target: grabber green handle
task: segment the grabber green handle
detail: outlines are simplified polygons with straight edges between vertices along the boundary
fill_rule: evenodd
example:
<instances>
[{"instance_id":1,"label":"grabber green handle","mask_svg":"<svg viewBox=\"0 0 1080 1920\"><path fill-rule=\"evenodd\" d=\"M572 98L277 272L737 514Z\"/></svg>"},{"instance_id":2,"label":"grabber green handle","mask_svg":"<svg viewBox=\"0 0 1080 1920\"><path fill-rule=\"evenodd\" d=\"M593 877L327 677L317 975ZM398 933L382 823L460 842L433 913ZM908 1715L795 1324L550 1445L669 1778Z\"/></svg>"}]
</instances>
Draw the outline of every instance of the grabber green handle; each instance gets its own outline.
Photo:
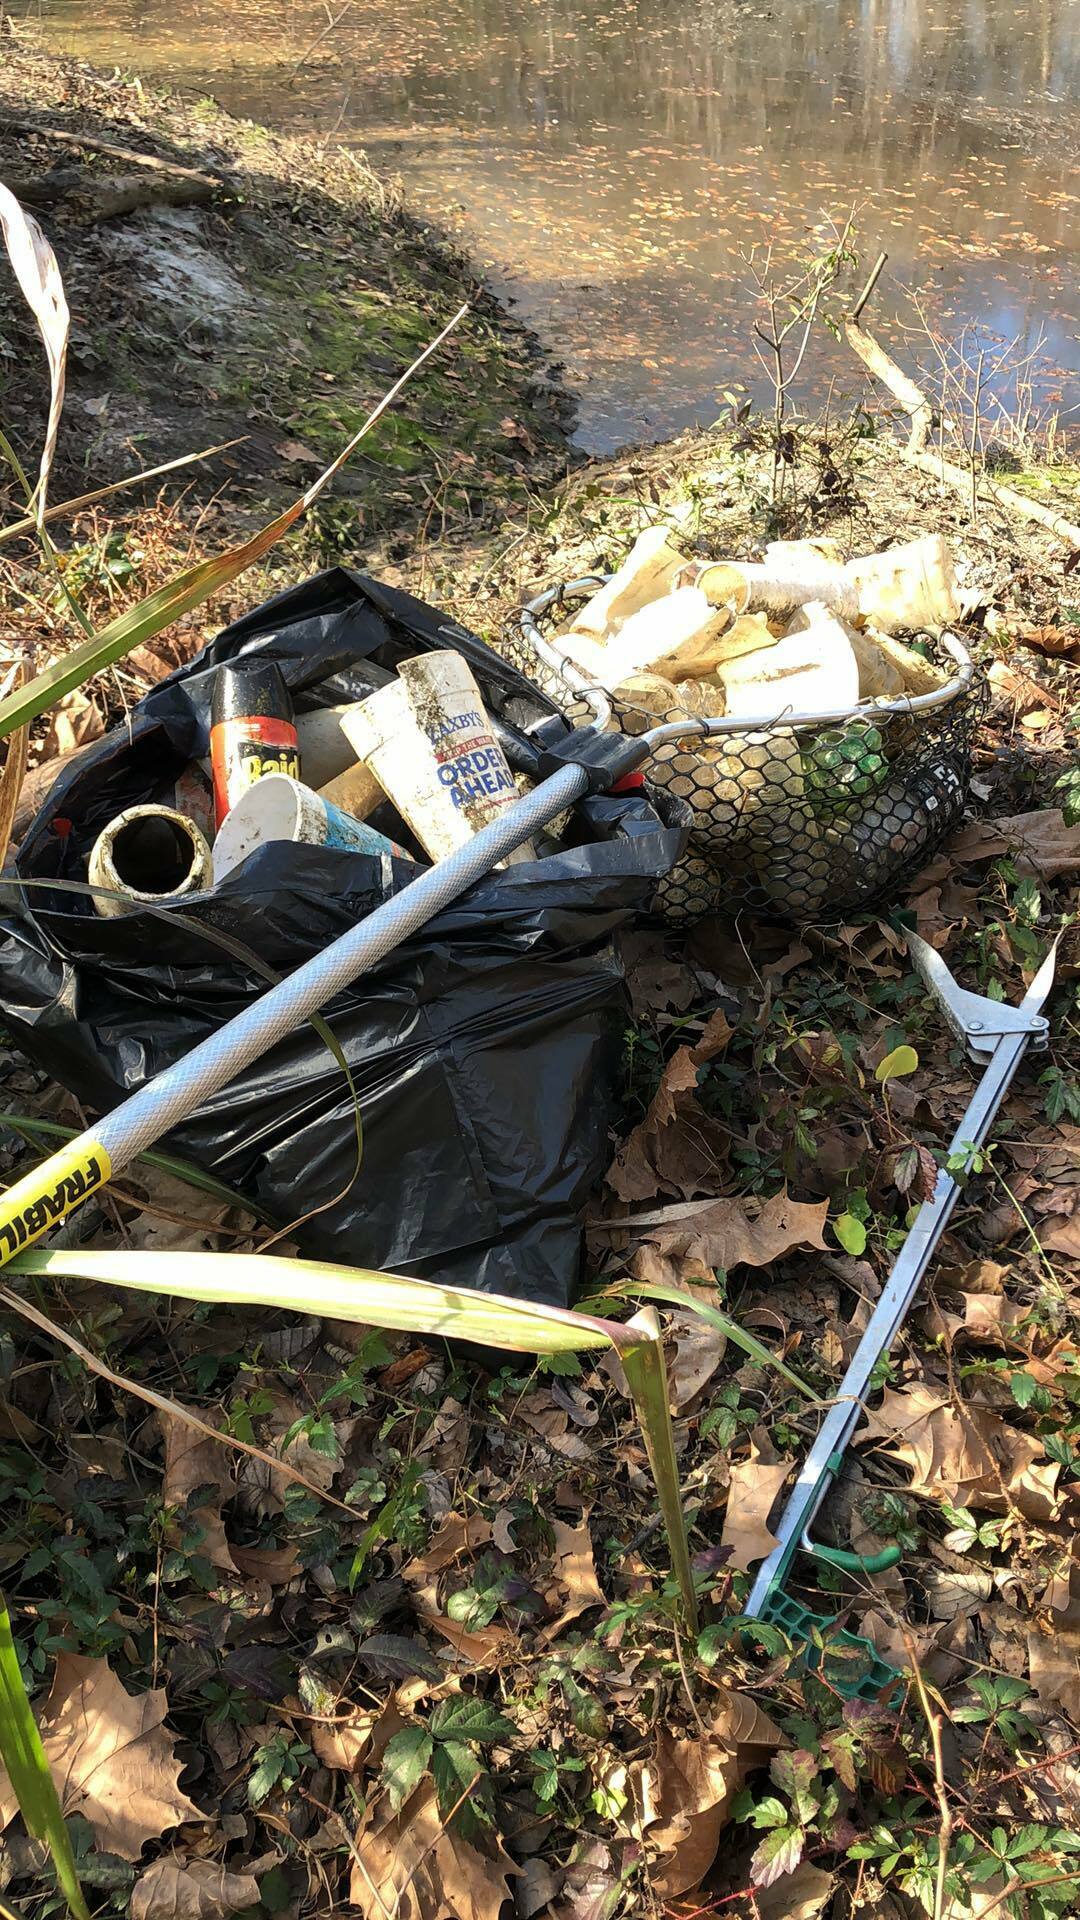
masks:
<instances>
[{"instance_id":1,"label":"grabber green handle","mask_svg":"<svg viewBox=\"0 0 1080 1920\"><path fill-rule=\"evenodd\" d=\"M898 1564L902 1557L902 1549L898 1544L883 1549L876 1554L864 1556L851 1551L827 1546L804 1539L802 1543L803 1550L820 1560L840 1570L854 1574L874 1574L883 1572Z\"/></svg>"}]
</instances>

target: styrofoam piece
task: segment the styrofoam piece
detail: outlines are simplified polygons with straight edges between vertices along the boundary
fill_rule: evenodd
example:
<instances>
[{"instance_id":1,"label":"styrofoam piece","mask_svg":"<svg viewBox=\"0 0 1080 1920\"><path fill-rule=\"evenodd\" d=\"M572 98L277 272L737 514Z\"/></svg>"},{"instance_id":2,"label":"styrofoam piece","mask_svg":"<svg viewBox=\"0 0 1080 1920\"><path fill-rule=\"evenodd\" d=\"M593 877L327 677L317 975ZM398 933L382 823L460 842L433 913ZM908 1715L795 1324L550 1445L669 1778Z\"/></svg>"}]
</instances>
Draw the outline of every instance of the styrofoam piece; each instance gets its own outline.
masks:
<instances>
[{"instance_id":1,"label":"styrofoam piece","mask_svg":"<svg viewBox=\"0 0 1080 1920\"><path fill-rule=\"evenodd\" d=\"M513 775L493 730L468 662L452 651L437 651L401 661L396 683L379 689L342 718L351 744L433 859L441 859L461 848L519 797ZM511 862L535 859L535 850L527 843L508 857Z\"/></svg>"},{"instance_id":2,"label":"styrofoam piece","mask_svg":"<svg viewBox=\"0 0 1080 1920\"><path fill-rule=\"evenodd\" d=\"M905 692L905 682L898 668L878 644L877 636L859 630L819 603L810 603L798 610L789 623L786 633L816 631L827 641L829 634L838 631L851 647L857 663L859 695L862 699L897 695Z\"/></svg>"},{"instance_id":3,"label":"styrofoam piece","mask_svg":"<svg viewBox=\"0 0 1080 1920\"><path fill-rule=\"evenodd\" d=\"M218 831L213 850L213 874L216 885L259 847L276 842L303 843L362 853L409 858L405 850L366 823L349 816L302 783L284 775L268 775L253 784L233 805Z\"/></svg>"},{"instance_id":4,"label":"styrofoam piece","mask_svg":"<svg viewBox=\"0 0 1080 1920\"><path fill-rule=\"evenodd\" d=\"M296 715L295 722L304 784L318 792L356 766L357 760L356 750L342 727L343 716L357 703L348 703ZM384 798L369 774L368 782L375 796L372 806Z\"/></svg>"},{"instance_id":5,"label":"styrofoam piece","mask_svg":"<svg viewBox=\"0 0 1080 1920\"><path fill-rule=\"evenodd\" d=\"M723 685L728 716L743 714L780 719L785 713L824 714L856 705L859 698L859 672L855 654L840 622L834 620L826 625L810 624L803 631L790 632L770 647L743 655L718 667L717 676Z\"/></svg>"},{"instance_id":6,"label":"styrofoam piece","mask_svg":"<svg viewBox=\"0 0 1080 1920\"><path fill-rule=\"evenodd\" d=\"M206 838L195 823L173 807L147 803L124 810L103 829L91 851L87 876L92 885L110 889L121 898L94 896L94 909L101 918L118 918L142 905L164 906L209 888L211 881L211 852Z\"/></svg>"},{"instance_id":7,"label":"styrofoam piece","mask_svg":"<svg viewBox=\"0 0 1080 1920\"><path fill-rule=\"evenodd\" d=\"M961 606L950 549L941 534L931 534L881 553L850 561L843 571L857 592L860 616L885 634L926 630L937 632L960 617Z\"/></svg>"},{"instance_id":8,"label":"styrofoam piece","mask_svg":"<svg viewBox=\"0 0 1080 1920\"><path fill-rule=\"evenodd\" d=\"M572 634L596 638L615 631L632 615L650 601L667 592L678 569L684 565L684 557L670 542L664 527L653 526L645 529L638 537L628 557L603 588L576 610L569 630Z\"/></svg>"},{"instance_id":9,"label":"styrofoam piece","mask_svg":"<svg viewBox=\"0 0 1080 1920\"><path fill-rule=\"evenodd\" d=\"M859 615L858 590L845 569L824 559L816 552L777 553L763 563L716 562L700 578L700 586L715 602L726 601L741 591L745 610L783 617L809 602L820 601L850 621ZM804 543L787 543L801 549Z\"/></svg>"}]
</instances>

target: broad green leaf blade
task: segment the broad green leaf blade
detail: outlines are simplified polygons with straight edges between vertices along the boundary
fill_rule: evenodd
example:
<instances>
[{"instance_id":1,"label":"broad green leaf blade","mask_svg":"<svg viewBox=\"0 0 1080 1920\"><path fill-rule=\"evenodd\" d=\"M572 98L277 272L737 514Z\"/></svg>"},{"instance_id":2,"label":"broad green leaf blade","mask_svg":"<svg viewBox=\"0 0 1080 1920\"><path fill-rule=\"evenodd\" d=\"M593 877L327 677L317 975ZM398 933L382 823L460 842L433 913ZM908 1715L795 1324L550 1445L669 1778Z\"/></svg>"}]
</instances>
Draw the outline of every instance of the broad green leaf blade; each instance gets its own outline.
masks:
<instances>
[{"instance_id":1,"label":"broad green leaf blade","mask_svg":"<svg viewBox=\"0 0 1080 1920\"><path fill-rule=\"evenodd\" d=\"M431 1734L420 1723L403 1728L388 1741L384 1752L381 1775L382 1782L387 1790L392 1810L396 1812L413 1791L426 1771L430 1762L434 1743Z\"/></svg>"},{"instance_id":2,"label":"broad green leaf blade","mask_svg":"<svg viewBox=\"0 0 1080 1920\"><path fill-rule=\"evenodd\" d=\"M28 685L0 700L0 737L32 720L64 695L150 639L232 581L263 556L312 504L414 373L435 352L469 309L466 302L391 388L338 456L303 495L249 539L189 568L36 676Z\"/></svg>"},{"instance_id":3,"label":"broad green leaf blade","mask_svg":"<svg viewBox=\"0 0 1080 1920\"><path fill-rule=\"evenodd\" d=\"M226 1205L238 1207L263 1222L270 1223L270 1218L258 1204L194 1164L180 1157L154 1150L146 1150L131 1165L144 1164L155 1167ZM0 1119L0 1124L10 1128L34 1145L42 1139L70 1140L76 1137L77 1129L33 1116L4 1114Z\"/></svg>"},{"instance_id":4,"label":"broad green leaf blade","mask_svg":"<svg viewBox=\"0 0 1080 1920\"><path fill-rule=\"evenodd\" d=\"M166 1251L156 1253L65 1249L25 1253L9 1263L9 1271L41 1275L58 1274L215 1305L241 1305L264 1311L278 1309L428 1335L457 1338L512 1351L546 1354L634 1344L632 1335L620 1325L563 1310L443 1286L430 1281L302 1259L252 1254Z\"/></svg>"},{"instance_id":5,"label":"broad green leaf blade","mask_svg":"<svg viewBox=\"0 0 1080 1920\"><path fill-rule=\"evenodd\" d=\"M464 1694L440 1702L433 1711L430 1722L431 1731L439 1739L453 1738L488 1743L501 1739L514 1739L518 1731L514 1723L484 1699L478 1696Z\"/></svg>"},{"instance_id":6,"label":"broad green leaf blade","mask_svg":"<svg viewBox=\"0 0 1080 1920\"><path fill-rule=\"evenodd\" d=\"M845 1211L838 1215L832 1223L832 1228L836 1238L844 1250L852 1257L860 1257L865 1250L867 1243L867 1233L865 1224L854 1215Z\"/></svg>"},{"instance_id":7,"label":"broad green leaf blade","mask_svg":"<svg viewBox=\"0 0 1080 1920\"><path fill-rule=\"evenodd\" d=\"M770 1349L741 1327L738 1322L717 1308L673 1284L627 1280L619 1282L608 1291L614 1297L640 1297L658 1300L697 1314L722 1333L757 1363L776 1372L810 1401L818 1402L819 1397L803 1379L775 1355Z\"/></svg>"},{"instance_id":8,"label":"broad green leaf blade","mask_svg":"<svg viewBox=\"0 0 1080 1920\"><path fill-rule=\"evenodd\" d=\"M90 1920L87 1907L79 1882L72 1849L55 1785L21 1675L6 1604L0 1596L0 1753L29 1833L48 1846L61 1889L76 1920Z\"/></svg>"},{"instance_id":9,"label":"broad green leaf blade","mask_svg":"<svg viewBox=\"0 0 1080 1920\"><path fill-rule=\"evenodd\" d=\"M695 1636L699 1626L697 1601L681 1498L681 1489L670 1410L668 1381L658 1318L654 1309L645 1308L628 1323L627 1331L636 1337L636 1345L620 1354L630 1393L640 1423L667 1534L673 1569L682 1599L685 1624Z\"/></svg>"},{"instance_id":10,"label":"broad green leaf blade","mask_svg":"<svg viewBox=\"0 0 1080 1920\"><path fill-rule=\"evenodd\" d=\"M893 1078L904 1077L916 1071L919 1064L918 1054L914 1048L905 1043L895 1048L881 1060L875 1071L875 1078L882 1084Z\"/></svg>"}]
</instances>

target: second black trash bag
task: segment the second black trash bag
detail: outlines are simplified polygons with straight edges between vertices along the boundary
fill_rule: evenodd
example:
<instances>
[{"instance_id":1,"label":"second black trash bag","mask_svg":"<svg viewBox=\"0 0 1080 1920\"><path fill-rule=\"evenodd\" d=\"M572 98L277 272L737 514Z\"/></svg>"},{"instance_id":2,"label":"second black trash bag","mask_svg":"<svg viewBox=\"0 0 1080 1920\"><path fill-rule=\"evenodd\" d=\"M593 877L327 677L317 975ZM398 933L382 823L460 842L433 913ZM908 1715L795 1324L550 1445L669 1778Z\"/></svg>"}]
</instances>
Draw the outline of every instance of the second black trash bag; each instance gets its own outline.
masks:
<instances>
[{"instance_id":1,"label":"second black trash bag","mask_svg":"<svg viewBox=\"0 0 1080 1920\"><path fill-rule=\"evenodd\" d=\"M580 1210L607 1163L626 1007L612 934L643 909L685 844L685 816L667 825L643 790L582 801L558 853L492 873L323 1010L359 1092L365 1142L356 1179L354 1103L339 1064L309 1024L265 1055L170 1137L171 1144L246 1193L282 1224L303 1220L295 1236L305 1254L564 1306L572 1296L580 1266ZM107 1110L243 1008L266 984L239 955L211 942L201 928L225 936L279 974L288 973L411 880L411 863L280 841L260 849L213 890L167 914L101 919L87 898L47 886L5 885L0 896L0 1012L24 1051L93 1109ZM88 850L100 828L122 808L165 796L190 761L206 756L213 681L222 662L241 658L278 664L298 712L363 697L379 674L423 649L449 646L468 657L511 763L527 773L541 740L566 727L532 684L471 635L407 594L338 568L284 594L228 628L191 663L150 691L130 718L60 776L24 838L7 880L85 880Z\"/></svg>"}]
</instances>

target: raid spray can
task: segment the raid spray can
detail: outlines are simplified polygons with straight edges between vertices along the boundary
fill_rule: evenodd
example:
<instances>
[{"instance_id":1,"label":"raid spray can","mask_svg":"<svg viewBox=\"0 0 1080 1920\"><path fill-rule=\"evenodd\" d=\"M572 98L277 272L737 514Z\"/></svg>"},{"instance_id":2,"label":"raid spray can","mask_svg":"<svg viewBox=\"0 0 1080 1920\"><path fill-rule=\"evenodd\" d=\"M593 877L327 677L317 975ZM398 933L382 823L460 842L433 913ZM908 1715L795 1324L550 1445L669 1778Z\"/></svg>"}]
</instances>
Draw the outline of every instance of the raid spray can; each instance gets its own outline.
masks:
<instances>
[{"instance_id":1,"label":"raid spray can","mask_svg":"<svg viewBox=\"0 0 1080 1920\"><path fill-rule=\"evenodd\" d=\"M298 781L300 774L300 756L291 700L281 670L273 664L225 665L217 675L212 698L210 742L215 824L218 829L234 804L247 789L266 774L283 774Z\"/></svg>"}]
</instances>

